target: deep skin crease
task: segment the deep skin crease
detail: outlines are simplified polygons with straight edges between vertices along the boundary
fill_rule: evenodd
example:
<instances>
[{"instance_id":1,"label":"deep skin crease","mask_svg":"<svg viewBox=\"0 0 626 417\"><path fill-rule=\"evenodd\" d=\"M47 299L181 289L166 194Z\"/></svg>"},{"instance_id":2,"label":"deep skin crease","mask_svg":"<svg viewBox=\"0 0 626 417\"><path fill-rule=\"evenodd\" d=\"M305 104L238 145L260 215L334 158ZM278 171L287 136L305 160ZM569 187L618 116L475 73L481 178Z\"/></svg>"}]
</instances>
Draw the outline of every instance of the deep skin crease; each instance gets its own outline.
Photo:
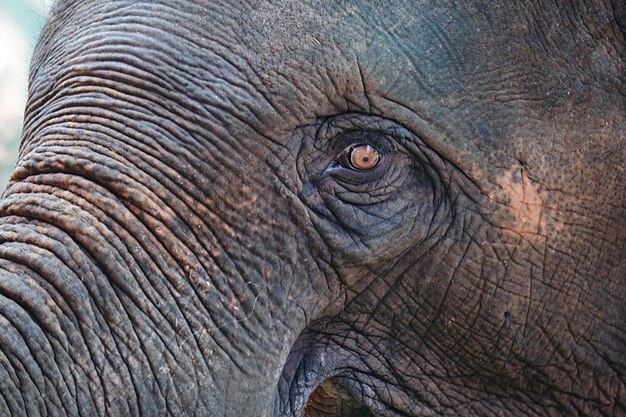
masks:
<instances>
[{"instance_id":1,"label":"deep skin crease","mask_svg":"<svg viewBox=\"0 0 626 417\"><path fill-rule=\"evenodd\" d=\"M625 8L621 1L487 2L245 2L58 0L34 53L20 158L0 206L0 416L310 416L626 416L626 167ZM337 159L344 149L363 143L374 147L382 158L373 169L356 171Z\"/></svg>"}]
</instances>

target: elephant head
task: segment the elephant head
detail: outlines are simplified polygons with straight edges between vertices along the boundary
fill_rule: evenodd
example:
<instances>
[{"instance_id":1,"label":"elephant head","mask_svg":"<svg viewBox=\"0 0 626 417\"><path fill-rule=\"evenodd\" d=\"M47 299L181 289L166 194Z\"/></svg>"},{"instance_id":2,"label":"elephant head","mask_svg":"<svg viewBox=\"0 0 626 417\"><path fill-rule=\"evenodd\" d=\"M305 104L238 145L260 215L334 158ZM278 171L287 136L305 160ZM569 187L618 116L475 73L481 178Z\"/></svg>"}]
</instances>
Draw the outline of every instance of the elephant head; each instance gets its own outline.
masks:
<instances>
[{"instance_id":1,"label":"elephant head","mask_svg":"<svg viewBox=\"0 0 626 417\"><path fill-rule=\"evenodd\" d=\"M487 2L324 2L260 2L57 0L33 56L20 157L0 207L0 416L307 416L613 416L626 414L626 198L625 9L621 1Z\"/></svg>"}]
</instances>

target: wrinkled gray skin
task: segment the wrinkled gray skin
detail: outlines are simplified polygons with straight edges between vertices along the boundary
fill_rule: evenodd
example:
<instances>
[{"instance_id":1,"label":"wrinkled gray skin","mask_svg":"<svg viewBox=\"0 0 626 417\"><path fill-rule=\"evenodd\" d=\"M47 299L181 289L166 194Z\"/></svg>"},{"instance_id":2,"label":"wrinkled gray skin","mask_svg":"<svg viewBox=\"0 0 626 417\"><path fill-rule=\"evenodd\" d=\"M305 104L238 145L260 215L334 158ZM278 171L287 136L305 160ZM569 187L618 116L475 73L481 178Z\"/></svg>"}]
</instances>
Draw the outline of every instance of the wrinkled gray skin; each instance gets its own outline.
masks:
<instances>
[{"instance_id":1,"label":"wrinkled gray skin","mask_svg":"<svg viewBox=\"0 0 626 417\"><path fill-rule=\"evenodd\" d=\"M60 0L54 7L33 59L21 157L0 206L0 416L493 416L626 416L626 138L624 1L484 2L303 2L210 4L205 1ZM340 154L345 148L369 143L382 157L374 169L355 171Z\"/></svg>"}]
</instances>

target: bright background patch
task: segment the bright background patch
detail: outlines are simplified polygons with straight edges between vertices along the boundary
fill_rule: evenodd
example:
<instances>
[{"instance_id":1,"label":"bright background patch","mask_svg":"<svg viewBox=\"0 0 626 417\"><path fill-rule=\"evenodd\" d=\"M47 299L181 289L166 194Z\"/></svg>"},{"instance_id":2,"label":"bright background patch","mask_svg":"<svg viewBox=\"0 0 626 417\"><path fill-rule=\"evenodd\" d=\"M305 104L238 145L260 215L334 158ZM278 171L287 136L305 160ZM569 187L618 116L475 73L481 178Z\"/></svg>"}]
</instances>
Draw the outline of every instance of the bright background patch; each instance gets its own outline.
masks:
<instances>
[{"instance_id":1,"label":"bright background patch","mask_svg":"<svg viewBox=\"0 0 626 417\"><path fill-rule=\"evenodd\" d=\"M0 191L3 191L14 167L17 155L23 119L23 115L27 92L28 67L31 55L53 0L0 0Z\"/></svg>"}]
</instances>

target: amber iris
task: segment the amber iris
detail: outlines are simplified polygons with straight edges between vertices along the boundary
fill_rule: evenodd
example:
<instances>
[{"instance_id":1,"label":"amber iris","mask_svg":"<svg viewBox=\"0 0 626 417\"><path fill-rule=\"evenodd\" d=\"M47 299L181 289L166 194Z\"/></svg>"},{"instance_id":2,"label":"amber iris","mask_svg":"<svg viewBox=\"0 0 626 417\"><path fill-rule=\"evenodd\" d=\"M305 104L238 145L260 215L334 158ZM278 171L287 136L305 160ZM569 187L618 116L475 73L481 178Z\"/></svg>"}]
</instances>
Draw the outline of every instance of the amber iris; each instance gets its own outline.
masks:
<instances>
[{"instance_id":1,"label":"amber iris","mask_svg":"<svg viewBox=\"0 0 626 417\"><path fill-rule=\"evenodd\" d=\"M350 156L350 163L352 167L358 170L368 170L374 168L378 163L380 159L380 155L378 151L371 146L367 144L358 145L351 148L349 158Z\"/></svg>"}]
</instances>

